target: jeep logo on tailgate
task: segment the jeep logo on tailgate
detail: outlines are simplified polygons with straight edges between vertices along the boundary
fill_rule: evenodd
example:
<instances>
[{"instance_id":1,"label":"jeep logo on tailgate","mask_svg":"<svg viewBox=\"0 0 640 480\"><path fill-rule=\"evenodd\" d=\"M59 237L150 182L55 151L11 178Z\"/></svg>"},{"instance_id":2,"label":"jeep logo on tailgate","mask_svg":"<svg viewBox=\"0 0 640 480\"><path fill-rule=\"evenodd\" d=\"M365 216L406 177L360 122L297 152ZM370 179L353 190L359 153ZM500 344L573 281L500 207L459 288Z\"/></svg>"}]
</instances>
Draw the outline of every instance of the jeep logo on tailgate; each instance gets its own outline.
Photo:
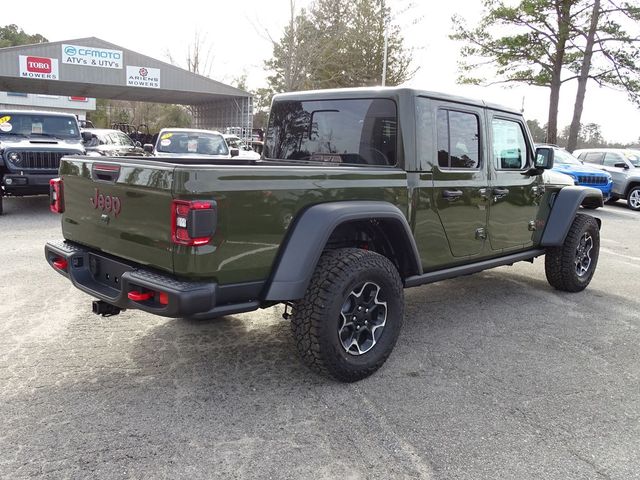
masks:
<instances>
[{"instance_id":1,"label":"jeep logo on tailgate","mask_svg":"<svg viewBox=\"0 0 640 480\"><path fill-rule=\"evenodd\" d=\"M95 188L94 196L90 198L90 202L94 209L99 209L104 212L109 213L113 212L116 217L118 216L121 210L121 201L119 197L115 196L105 195L102 193L100 193L98 188Z\"/></svg>"}]
</instances>

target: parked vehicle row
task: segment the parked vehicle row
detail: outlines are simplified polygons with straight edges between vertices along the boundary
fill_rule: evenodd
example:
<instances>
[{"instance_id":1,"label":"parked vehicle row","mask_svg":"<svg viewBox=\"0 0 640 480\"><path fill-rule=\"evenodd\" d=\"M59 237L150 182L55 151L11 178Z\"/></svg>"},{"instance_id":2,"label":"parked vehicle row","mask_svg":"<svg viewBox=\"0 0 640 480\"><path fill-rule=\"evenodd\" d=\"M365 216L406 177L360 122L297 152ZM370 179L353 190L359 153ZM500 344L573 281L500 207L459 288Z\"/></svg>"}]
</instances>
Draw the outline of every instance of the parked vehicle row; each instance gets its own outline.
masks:
<instances>
[{"instance_id":1,"label":"parked vehicle row","mask_svg":"<svg viewBox=\"0 0 640 480\"><path fill-rule=\"evenodd\" d=\"M577 157L584 162L610 174L613 180L612 193L610 200L614 202L620 199L626 199L628 207L635 211L640 211L640 151L627 149L613 149L596 148L592 149L581 149L574 152Z\"/></svg>"},{"instance_id":2,"label":"parked vehicle row","mask_svg":"<svg viewBox=\"0 0 640 480\"><path fill-rule=\"evenodd\" d=\"M611 196L612 186L612 177L608 173L598 169L589 165L585 165L577 158L564 149L555 145L539 145L554 149L554 171L567 175L572 179L575 185L592 187L599 189L602 193L604 201L608 201Z\"/></svg>"},{"instance_id":3,"label":"parked vehicle row","mask_svg":"<svg viewBox=\"0 0 640 480\"><path fill-rule=\"evenodd\" d=\"M0 215L3 209L3 196L23 196L49 193L49 180L57 176L60 159L64 156L84 154L85 150L77 119L74 115L61 113L23 110L9 111L0 111Z\"/></svg>"}]
</instances>

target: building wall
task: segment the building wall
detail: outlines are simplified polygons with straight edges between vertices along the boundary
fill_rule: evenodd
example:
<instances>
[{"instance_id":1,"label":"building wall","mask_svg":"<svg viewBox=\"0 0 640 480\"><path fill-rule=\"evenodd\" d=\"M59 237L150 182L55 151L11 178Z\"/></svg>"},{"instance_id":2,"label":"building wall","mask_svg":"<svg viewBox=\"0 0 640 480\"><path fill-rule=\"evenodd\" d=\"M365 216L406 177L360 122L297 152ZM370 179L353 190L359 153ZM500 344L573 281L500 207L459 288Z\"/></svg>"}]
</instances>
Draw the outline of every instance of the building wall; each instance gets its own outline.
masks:
<instances>
[{"instance_id":1,"label":"building wall","mask_svg":"<svg viewBox=\"0 0 640 480\"><path fill-rule=\"evenodd\" d=\"M46 110L58 112L70 113L76 115L81 119L86 119L86 112L96 110L96 100L93 98L88 98L84 101L73 100L69 97L53 95L29 94L25 94L10 92L0 92L0 109L31 110Z\"/></svg>"},{"instance_id":2,"label":"building wall","mask_svg":"<svg viewBox=\"0 0 640 480\"><path fill-rule=\"evenodd\" d=\"M253 124L253 106L252 97L239 97L232 99L228 99L209 102L205 104L194 105L192 108L194 115L194 128L217 130L224 133L232 133L238 135L248 142L251 140L251 136Z\"/></svg>"}]
</instances>

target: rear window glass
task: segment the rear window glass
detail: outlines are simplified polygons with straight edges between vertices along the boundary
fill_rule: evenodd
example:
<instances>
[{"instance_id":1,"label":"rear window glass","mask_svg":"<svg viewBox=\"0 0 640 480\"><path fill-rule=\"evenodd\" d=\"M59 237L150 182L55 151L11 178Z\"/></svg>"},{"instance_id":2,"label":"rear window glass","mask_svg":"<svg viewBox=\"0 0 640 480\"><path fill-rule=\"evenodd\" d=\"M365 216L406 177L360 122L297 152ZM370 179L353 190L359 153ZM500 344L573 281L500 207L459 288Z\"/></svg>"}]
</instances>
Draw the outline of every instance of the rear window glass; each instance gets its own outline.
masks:
<instances>
[{"instance_id":1,"label":"rear window glass","mask_svg":"<svg viewBox=\"0 0 640 480\"><path fill-rule=\"evenodd\" d=\"M274 103L271 113L265 143L265 158L300 160L338 164L354 164L388 166L396 164L397 121L396 104L390 99L350 99L348 100L292 101L282 101Z\"/></svg>"},{"instance_id":2,"label":"rear window glass","mask_svg":"<svg viewBox=\"0 0 640 480\"><path fill-rule=\"evenodd\" d=\"M227 155L229 152L225 140L221 134L201 132L178 132L164 131L158 140L156 151L167 153L205 155Z\"/></svg>"}]
</instances>

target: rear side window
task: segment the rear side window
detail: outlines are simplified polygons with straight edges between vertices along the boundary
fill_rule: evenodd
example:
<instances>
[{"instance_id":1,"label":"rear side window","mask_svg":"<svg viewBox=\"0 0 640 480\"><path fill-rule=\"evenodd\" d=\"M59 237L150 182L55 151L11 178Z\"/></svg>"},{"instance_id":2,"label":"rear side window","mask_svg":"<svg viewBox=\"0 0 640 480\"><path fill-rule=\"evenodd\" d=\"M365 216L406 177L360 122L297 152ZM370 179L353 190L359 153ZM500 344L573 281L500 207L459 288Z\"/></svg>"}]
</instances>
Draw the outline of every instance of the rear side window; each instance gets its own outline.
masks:
<instances>
[{"instance_id":1,"label":"rear side window","mask_svg":"<svg viewBox=\"0 0 640 480\"><path fill-rule=\"evenodd\" d=\"M346 164L392 166L397 164L396 152L397 136L397 115L395 102L389 99L349 99L345 100L293 101L281 101L274 103L271 113L265 141L265 158L300 160L338 164Z\"/></svg>"},{"instance_id":2,"label":"rear side window","mask_svg":"<svg viewBox=\"0 0 640 480\"><path fill-rule=\"evenodd\" d=\"M475 114L450 110L439 110L437 114L437 135L438 165L442 168L460 168L477 169L480 165L479 125L478 118Z\"/></svg>"},{"instance_id":3,"label":"rear side window","mask_svg":"<svg viewBox=\"0 0 640 480\"><path fill-rule=\"evenodd\" d=\"M602 162L604 155L603 153L595 152L589 152L587 153L581 154L581 159L586 162L589 163L598 164L602 164Z\"/></svg>"},{"instance_id":4,"label":"rear side window","mask_svg":"<svg viewBox=\"0 0 640 480\"><path fill-rule=\"evenodd\" d=\"M492 119L492 149L495 162L495 168L503 170L522 170L528 165L528 156L527 145L522 127L519 122L497 118Z\"/></svg>"}]
</instances>

